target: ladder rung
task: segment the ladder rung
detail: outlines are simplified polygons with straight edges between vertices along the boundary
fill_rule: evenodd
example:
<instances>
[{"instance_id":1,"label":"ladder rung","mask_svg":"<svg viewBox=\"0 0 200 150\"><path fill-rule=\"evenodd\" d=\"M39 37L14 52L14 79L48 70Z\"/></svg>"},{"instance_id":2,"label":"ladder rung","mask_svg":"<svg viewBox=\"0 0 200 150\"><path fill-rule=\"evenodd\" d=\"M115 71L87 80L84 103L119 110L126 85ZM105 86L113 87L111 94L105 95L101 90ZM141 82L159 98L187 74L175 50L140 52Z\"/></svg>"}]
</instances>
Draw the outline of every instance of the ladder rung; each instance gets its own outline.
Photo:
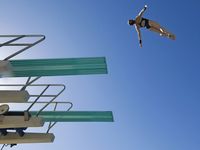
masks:
<instances>
[{"instance_id":1,"label":"ladder rung","mask_svg":"<svg viewBox=\"0 0 200 150\"><path fill-rule=\"evenodd\" d=\"M1 90L0 93L0 103L23 103L28 101L29 97L30 97L28 92L26 91L9 90Z\"/></svg>"},{"instance_id":2,"label":"ladder rung","mask_svg":"<svg viewBox=\"0 0 200 150\"><path fill-rule=\"evenodd\" d=\"M44 121L39 117L30 117L28 121L26 121L24 120L24 116L6 116L2 115L1 117L0 115L0 129L3 128L14 128L29 127L42 127L44 125Z\"/></svg>"},{"instance_id":3,"label":"ladder rung","mask_svg":"<svg viewBox=\"0 0 200 150\"><path fill-rule=\"evenodd\" d=\"M6 136L0 136L0 144L12 144L29 143L52 143L54 140L55 136L51 133L24 133L26 134L22 137L21 137L16 133L9 132Z\"/></svg>"}]
</instances>

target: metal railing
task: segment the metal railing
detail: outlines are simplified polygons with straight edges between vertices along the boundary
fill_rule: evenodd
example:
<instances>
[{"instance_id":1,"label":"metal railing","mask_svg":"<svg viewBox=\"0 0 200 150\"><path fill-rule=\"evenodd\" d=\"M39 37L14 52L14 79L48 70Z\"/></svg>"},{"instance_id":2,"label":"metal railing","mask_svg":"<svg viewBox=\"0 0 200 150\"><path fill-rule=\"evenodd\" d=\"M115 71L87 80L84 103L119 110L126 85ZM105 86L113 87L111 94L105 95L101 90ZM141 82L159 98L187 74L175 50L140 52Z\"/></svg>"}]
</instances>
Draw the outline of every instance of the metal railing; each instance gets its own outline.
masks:
<instances>
[{"instance_id":1,"label":"metal railing","mask_svg":"<svg viewBox=\"0 0 200 150\"><path fill-rule=\"evenodd\" d=\"M8 60L23 52L32 47L36 45L44 40L45 40L45 36L43 35L0 35L0 38L11 38L11 39L5 42L1 43L0 42L0 47L6 46L10 46L14 47L12 46L19 47L23 47L20 49L16 52L10 55L3 59L4 60ZM20 43L22 42L17 43L18 40L24 39L26 38L39 38L36 41L32 42L24 43ZM14 42L16 43L13 43Z\"/></svg>"}]
</instances>

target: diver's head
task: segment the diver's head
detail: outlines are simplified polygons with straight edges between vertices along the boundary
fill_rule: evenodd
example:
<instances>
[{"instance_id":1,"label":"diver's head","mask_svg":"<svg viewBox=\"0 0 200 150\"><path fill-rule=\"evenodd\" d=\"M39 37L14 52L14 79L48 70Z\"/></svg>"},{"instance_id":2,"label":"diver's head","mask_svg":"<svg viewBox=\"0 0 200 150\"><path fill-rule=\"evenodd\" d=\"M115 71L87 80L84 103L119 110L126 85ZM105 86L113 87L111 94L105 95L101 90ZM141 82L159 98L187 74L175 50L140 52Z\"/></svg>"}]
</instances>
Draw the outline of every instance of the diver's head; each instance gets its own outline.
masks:
<instances>
[{"instance_id":1,"label":"diver's head","mask_svg":"<svg viewBox=\"0 0 200 150\"><path fill-rule=\"evenodd\" d=\"M135 24L135 20L132 19L128 21L128 23L131 27L132 26Z\"/></svg>"}]
</instances>

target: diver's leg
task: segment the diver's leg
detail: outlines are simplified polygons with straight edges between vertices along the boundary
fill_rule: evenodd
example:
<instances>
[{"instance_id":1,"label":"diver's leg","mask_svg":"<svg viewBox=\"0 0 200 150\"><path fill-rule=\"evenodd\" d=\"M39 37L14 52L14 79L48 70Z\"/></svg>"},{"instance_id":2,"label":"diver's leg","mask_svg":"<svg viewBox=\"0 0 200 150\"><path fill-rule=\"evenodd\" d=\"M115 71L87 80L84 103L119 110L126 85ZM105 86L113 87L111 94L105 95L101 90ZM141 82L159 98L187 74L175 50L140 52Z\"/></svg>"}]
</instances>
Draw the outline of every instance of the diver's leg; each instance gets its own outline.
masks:
<instances>
[{"instance_id":1,"label":"diver's leg","mask_svg":"<svg viewBox=\"0 0 200 150\"><path fill-rule=\"evenodd\" d=\"M163 34L159 29L152 26L149 28L149 30L157 33L161 35L163 35Z\"/></svg>"},{"instance_id":2,"label":"diver's leg","mask_svg":"<svg viewBox=\"0 0 200 150\"><path fill-rule=\"evenodd\" d=\"M168 36L168 35L164 33L157 28L153 27L150 27L149 30L157 33L161 36L169 37Z\"/></svg>"},{"instance_id":3,"label":"diver's leg","mask_svg":"<svg viewBox=\"0 0 200 150\"><path fill-rule=\"evenodd\" d=\"M155 22L156 21L149 20L149 25L151 26L150 30L152 30L152 31L160 33L161 36L165 36L173 40L175 40L175 35L171 33L164 28L160 26L161 25Z\"/></svg>"},{"instance_id":4,"label":"diver's leg","mask_svg":"<svg viewBox=\"0 0 200 150\"><path fill-rule=\"evenodd\" d=\"M150 20L149 21L149 25L152 27L159 29L160 28L160 24L154 21Z\"/></svg>"},{"instance_id":5,"label":"diver's leg","mask_svg":"<svg viewBox=\"0 0 200 150\"><path fill-rule=\"evenodd\" d=\"M166 33L161 29L159 24L151 20L149 20L149 26L150 26L149 30L159 33L161 36L166 36Z\"/></svg>"},{"instance_id":6,"label":"diver's leg","mask_svg":"<svg viewBox=\"0 0 200 150\"><path fill-rule=\"evenodd\" d=\"M169 39L175 40L176 39L175 35L164 28L165 27L160 26L160 28L163 32L164 33L169 37L167 38L171 38Z\"/></svg>"}]
</instances>

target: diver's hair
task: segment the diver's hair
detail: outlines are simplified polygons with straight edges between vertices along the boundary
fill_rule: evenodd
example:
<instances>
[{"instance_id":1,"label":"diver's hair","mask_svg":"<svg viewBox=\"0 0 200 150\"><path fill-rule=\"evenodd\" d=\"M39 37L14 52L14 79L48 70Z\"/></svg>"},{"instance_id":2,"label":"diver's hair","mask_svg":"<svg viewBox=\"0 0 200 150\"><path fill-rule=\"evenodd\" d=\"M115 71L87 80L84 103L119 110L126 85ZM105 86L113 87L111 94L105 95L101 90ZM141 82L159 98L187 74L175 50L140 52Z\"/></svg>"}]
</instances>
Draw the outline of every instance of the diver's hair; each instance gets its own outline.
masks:
<instances>
[{"instance_id":1,"label":"diver's hair","mask_svg":"<svg viewBox=\"0 0 200 150\"><path fill-rule=\"evenodd\" d=\"M132 19L128 21L129 26L130 25L134 25L135 24L135 20Z\"/></svg>"}]
</instances>

